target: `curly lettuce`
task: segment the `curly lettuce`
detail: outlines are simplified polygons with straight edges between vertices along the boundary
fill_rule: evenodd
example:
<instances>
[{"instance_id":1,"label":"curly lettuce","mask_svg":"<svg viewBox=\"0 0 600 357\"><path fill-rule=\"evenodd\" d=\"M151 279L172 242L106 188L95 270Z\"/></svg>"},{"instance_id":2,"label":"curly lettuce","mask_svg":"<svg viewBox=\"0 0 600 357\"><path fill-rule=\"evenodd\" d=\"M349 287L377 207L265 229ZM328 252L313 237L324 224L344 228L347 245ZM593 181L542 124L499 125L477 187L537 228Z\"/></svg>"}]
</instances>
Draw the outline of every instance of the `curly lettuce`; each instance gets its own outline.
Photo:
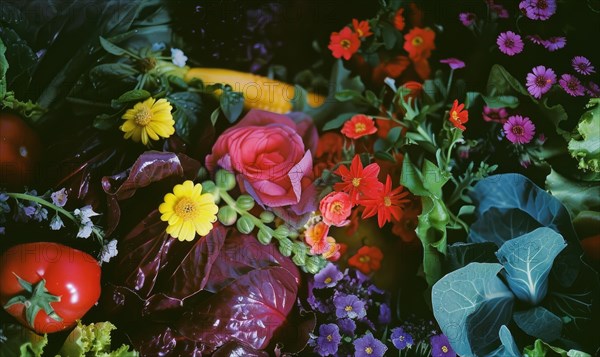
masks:
<instances>
[{"instance_id":1,"label":"curly lettuce","mask_svg":"<svg viewBox=\"0 0 600 357\"><path fill-rule=\"evenodd\" d=\"M79 321L77 326L71 333L63 346L59 352L60 356L85 356L91 354L100 357L136 357L139 355L137 352L129 350L129 346L123 345L118 349L111 351L111 332L117 327L109 322L104 322L92 323L88 325L83 325Z\"/></svg>"},{"instance_id":2,"label":"curly lettuce","mask_svg":"<svg viewBox=\"0 0 600 357\"><path fill-rule=\"evenodd\" d=\"M600 98L594 98L589 101L587 107L591 109L584 113L580 119L577 129L578 134L569 141L568 145L568 149L571 155L578 160L579 168L585 171L591 171L596 173L600 173Z\"/></svg>"}]
</instances>

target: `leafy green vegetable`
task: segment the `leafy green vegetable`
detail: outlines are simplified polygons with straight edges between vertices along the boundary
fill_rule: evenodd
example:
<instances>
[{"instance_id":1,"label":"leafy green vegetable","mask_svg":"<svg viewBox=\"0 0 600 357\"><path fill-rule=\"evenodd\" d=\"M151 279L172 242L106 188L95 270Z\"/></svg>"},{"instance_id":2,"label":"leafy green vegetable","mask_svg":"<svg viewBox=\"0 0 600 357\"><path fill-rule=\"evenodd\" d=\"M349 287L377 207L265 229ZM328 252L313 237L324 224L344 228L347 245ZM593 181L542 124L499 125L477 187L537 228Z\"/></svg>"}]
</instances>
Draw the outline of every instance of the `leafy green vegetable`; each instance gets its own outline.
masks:
<instances>
[{"instance_id":1,"label":"leafy green vegetable","mask_svg":"<svg viewBox=\"0 0 600 357\"><path fill-rule=\"evenodd\" d=\"M509 323L513 304L514 296L497 275L502 269L502 265L494 263L471 263L465 267L446 275L433 286L432 293L432 299L434 315L442 330L449 340L454 350L460 355L475 355L473 348L485 349L489 348L493 349L499 338L498 332L501 326ZM480 326L478 321L472 317L469 321L470 316L483 316L486 315L493 320L485 319L486 327ZM474 345L471 339L478 334L478 345Z\"/></svg>"},{"instance_id":2,"label":"leafy green vegetable","mask_svg":"<svg viewBox=\"0 0 600 357\"><path fill-rule=\"evenodd\" d=\"M553 341L559 338L561 334L563 322L560 318L548 310L541 306L537 306L537 307L523 311L516 311L513 318L517 325L526 333L531 336L535 336L547 341Z\"/></svg>"},{"instance_id":3,"label":"leafy green vegetable","mask_svg":"<svg viewBox=\"0 0 600 357\"><path fill-rule=\"evenodd\" d=\"M496 254L500 263L504 266L509 287L520 300L536 305L542 301L546 295L548 288L548 277L555 258L566 246L564 239L557 233L551 229L543 227L519 237L505 242Z\"/></svg>"},{"instance_id":4,"label":"leafy green vegetable","mask_svg":"<svg viewBox=\"0 0 600 357\"><path fill-rule=\"evenodd\" d=\"M136 351L129 351L129 346L123 345L116 350L111 351L111 332L117 328L111 322L104 322L92 323L88 325L84 325L79 322L77 326L67 338L65 343L59 352L60 356L84 356L90 354L95 356L110 357L135 357L139 355Z\"/></svg>"},{"instance_id":5,"label":"leafy green vegetable","mask_svg":"<svg viewBox=\"0 0 600 357\"><path fill-rule=\"evenodd\" d=\"M20 325L14 324L2 324L0 330L5 339L0 339L0 357L6 357L29 356L39 357L42 355L44 348L48 342L47 335L40 336L28 329Z\"/></svg>"},{"instance_id":6,"label":"leafy green vegetable","mask_svg":"<svg viewBox=\"0 0 600 357\"><path fill-rule=\"evenodd\" d=\"M531 345L524 348L523 353L524 357L544 357L548 356L575 357L592 357L587 353L573 349L566 351L558 347L552 346L539 339L535 341L534 345Z\"/></svg>"},{"instance_id":7,"label":"leafy green vegetable","mask_svg":"<svg viewBox=\"0 0 600 357\"><path fill-rule=\"evenodd\" d=\"M577 129L579 136L571 139L568 144L568 149L572 156L578 160L579 168L585 171L590 170L600 174L600 98L592 98L586 107L590 109L581 116Z\"/></svg>"},{"instance_id":8,"label":"leafy green vegetable","mask_svg":"<svg viewBox=\"0 0 600 357\"><path fill-rule=\"evenodd\" d=\"M499 336L501 344L498 349L490 353L488 357L522 357L512 335L506 325L502 325L499 332Z\"/></svg>"}]
</instances>

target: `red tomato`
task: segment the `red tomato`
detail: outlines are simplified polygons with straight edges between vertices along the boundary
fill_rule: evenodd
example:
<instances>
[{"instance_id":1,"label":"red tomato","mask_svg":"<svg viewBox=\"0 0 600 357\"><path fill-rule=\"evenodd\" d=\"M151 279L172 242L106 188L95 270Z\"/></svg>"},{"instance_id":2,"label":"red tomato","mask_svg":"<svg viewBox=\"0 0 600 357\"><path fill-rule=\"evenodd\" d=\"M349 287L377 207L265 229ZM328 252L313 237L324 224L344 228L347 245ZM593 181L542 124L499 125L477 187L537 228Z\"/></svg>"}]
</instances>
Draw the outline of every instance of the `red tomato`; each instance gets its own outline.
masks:
<instances>
[{"instance_id":1,"label":"red tomato","mask_svg":"<svg viewBox=\"0 0 600 357\"><path fill-rule=\"evenodd\" d=\"M7 113L0 113L0 187L17 187L21 188L31 182L33 178L34 169L41 151L41 145L37 134L25 123L18 116Z\"/></svg>"},{"instance_id":2,"label":"red tomato","mask_svg":"<svg viewBox=\"0 0 600 357\"><path fill-rule=\"evenodd\" d=\"M72 327L98 300L100 293L100 281L101 271L98 261L88 254L60 244L42 242L22 244L15 246L6 251L0 258L0 302L7 312L16 318L24 325L41 334L59 331Z\"/></svg>"}]
</instances>

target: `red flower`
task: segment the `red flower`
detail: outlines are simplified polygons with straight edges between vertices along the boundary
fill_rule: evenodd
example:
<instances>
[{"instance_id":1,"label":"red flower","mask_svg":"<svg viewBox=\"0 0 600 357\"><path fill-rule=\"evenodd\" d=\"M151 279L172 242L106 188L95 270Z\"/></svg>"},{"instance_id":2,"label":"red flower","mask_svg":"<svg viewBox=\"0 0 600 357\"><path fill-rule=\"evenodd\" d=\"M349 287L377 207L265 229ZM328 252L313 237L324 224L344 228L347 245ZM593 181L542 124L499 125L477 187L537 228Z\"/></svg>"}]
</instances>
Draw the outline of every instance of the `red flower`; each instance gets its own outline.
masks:
<instances>
[{"instance_id":1,"label":"red flower","mask_svg":"<svg viewBox=\"0 0 600 357\"><path fill-rule=\"evenodd\" d=\"M382 83L386 76L395 79L399 77L410 65L410 61L408 57L404 56L398 56L393 58L392 58L387 61L379 63L373 70L372 78L374 82L378 84Z\"/></svg>"},{"instance_id":2,"label":"red flower","mask_svg":"<svg viewBox=\"0 0 600 357\"><path fill-rule=\"evenodd\" d=\"M416 230L418 223L418 217L421 213L421 209L420 200L413 196L409 204L404 207L402 214L399 220L392 219L392 233L398 236L405 242L409 243L417 240Z\"/></svg>"},{"instance_id":3,"label":"red flower","mask_svg":"<svg viewBox=\"0 0 600 357\"><path fill-rule=\"evenodd\" d=\"M404 29L405 25L405 20L403 15L404 9L405 8L401 8L395 13L394 20L394 26L397 30L401 31Z\"/></svg>"},{"instance_id":4,"label":"red flower","mask_svg":"<svg viewBox=\"0 0 600 357\"><path fill-rule=\"evenodd\" d=\"M416 62L414 62L414 67L415 71L419 76L422 80L428 79L431 73L431 69L429 63L427 59L423 59Z\"/></svg>"},{"instance_id":5,"label":"red flower","mask_svg":"<svg viewBox=\"0 0 600 357\"><path fill-rule=\"evenodd\" d=\"M404 48L409 54L410 59L414 62L419 62L430 57L432 49L435 49L435 32L428 28L423 29L423 28L416 27L404 36L405 41L404 44Z\"/></svg>"},{"instance_id":6,"label":"red flower","mask_svg":"<svg viewBox=\"0 0 600 357\"><path fill-rule=\"evenodd\" d=\"M316 177L320 177L324 169L330 169L342 160L342 155L344 148L344 138L341 134L334 132L326 132L320 136L315 154L314 165L314 172Z\"/></svg>"},{"instance_id":7,"label":"red flower","mask_svg":"<svg viewBox=\"0 0 600 357\"><path fill-rule=\"evenodd\" d=\"M449 119L452 124L457 128L463 131L467 128L462 124L468 122L468 110L463 110L464 104L459 105L457 100L454 100L453 106L449 113Z\"/></svg>"},{"instance_id":8,"label":"red flower","mask_svg":"<svg viewBox=\"0 0 600 357\"><path fill-rule=\"evenodd\" d=\"M357 202L361 194L366 195L376 193L382 184L377 179L380 169L379 165L375 163L370 164L363 168L359 155L355 155L349 168L342 164L335 173L341 177L343 182L337 183L333 186L335 190L345 192L349 194L354 205Z\"/></svg>"},{"instance_id":9,"label":"red flower","mask_svg":"<svg viewBox=\"0 0 600 357\"><path fill-rule=\"evenodd\" d=\"M359 38L362 38L367 37L373 34L370 30L370 27L368 21L360 21L360 23L357 19L353 19L352 21L352 25L355 31Z\"/></svg>"},{"instance_id":10,"label":"red flower","mask_svg":"<svg viewBox=\"0 0 600 357\"><path fill-rule=\"evenodd\" d=\"M381 250L377 247L373 246L364 246L359 249L357 253L348 260L348 264L362 272L364 274L368 274L381 268L381 262L383 258L383 254Z\"/></svg>"},{"instance_id":11,"label":"red flower","mask_svg":"<svg viewBox=\"0 0 600 357\"><path fill-rule=\"evenodd\" d=\"M333 32L330 37L330 43L328 47L332 52L333 56L336 58L340 58L342 57L347 60L351 58L353 54L357 52L360 46L360 40L359 36L355 33L348 27L344 27L339 33Z\"/></svg>"},{"instance_id":12,"label":"red flower","mask_svg":"<svg viewBox=\"0 0 600 357\"><path fill-rule=\"evenodd\" d=\"M383 227L384 223L391 221L392 217L397 220L399 220L402 213L403 204L409 202L409 200L404 198L408 195L408 192L403 192L403 188L401 185L392 191L392 178L388 175L386 180L386 184L382 188L377 194L359 201L359 203L365 206L362 218L368 218L377 214L379 227Z\"/></svg>"},{"instance_id":13,"label":"red flower","mask_svg":"<svg viewBox=\"0 0 600 357\"><path fill-rule=\"evenodd\" d=\"M377 129L372 118L362 114L358 114L353 116L350 120L345 123L341 131L346 137L353 139L357 139L361 137L376 133Z\"/></svg>"},{"instance_id":14,"label":"red flower","mask_svg":"<svg viewBox=\"0 0 600 357\"><path fill-rule=\"evenodd\" d=\"M348 219L351 213L352 207L353 206L349 195L343 192L331 192L320 201L320 211L323 217L323 221L325 224L340 227L344 226L350 223Z\"/></svg>"},{"instance_id":15,"label":"red flower","mask_svg":"<svg viewBox=\"0 0 600 357\"><path fill-rule=\"evenodd\" d=\"M310 250L311 254L322 254L326 252L330 249L330 244L328 241L327 235L329 230L329 226L323 222L320 222L307 228L304 234L306 243L312 248Z\"/></svg>"}]
</instances>

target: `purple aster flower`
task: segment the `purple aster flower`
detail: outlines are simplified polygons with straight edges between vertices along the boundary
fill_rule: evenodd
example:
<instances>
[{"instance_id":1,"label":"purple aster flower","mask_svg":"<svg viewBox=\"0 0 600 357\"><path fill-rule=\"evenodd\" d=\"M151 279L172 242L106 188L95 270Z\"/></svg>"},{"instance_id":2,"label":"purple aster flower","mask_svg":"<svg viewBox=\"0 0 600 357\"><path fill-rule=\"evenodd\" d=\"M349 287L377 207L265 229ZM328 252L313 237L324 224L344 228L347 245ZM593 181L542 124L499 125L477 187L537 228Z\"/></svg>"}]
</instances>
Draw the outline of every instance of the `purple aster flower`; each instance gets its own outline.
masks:
<instances>
[{"instance_id":1,"label":"purple aster flower","mask_svg":"<svg viewBox=\"0 0 600 357\"><path fill-rule=\"evenodd\" d=\"M455 357L457 356L450 344L447 337L443 334L431 336L430 341L432 348L432 357Z\"/></svg>"},{"instance_id":2,"label":"purple aster flower","mask_svg":"<svg viewBox=\"0 0 600 357\"><path fill-rule=\"evenodd\" d=\"M387 304L383 303L379 306L379 308L378 323L381 324L385 325L390 323L391 321L391 310L390 308Z\"/></svg>"},{"instance_id":3,"label":"purple aster flower","mask_svg":"<svg viewBox=\"0 0 600 357\"><path fill-rule=\"evenodd\" d=\"M543 40L542 43L543 46L550 51L553 52L566 46L566 38L564 37L552 37L545 40Z\"/></svg>"},{"instance_id":4,"label":"purple aster flower","mask_svg":"<svg viewBox=\"0 0 600 357\"><path fill-rule=\"evenodd\" d=\"M327 266L314 276L314 287L318 289L329 287L333 287L342 279L344 275L337 268L334 264L328 262Z\"/></svg>"},{"instance_id":5,"label":"purple aster flower","mask_svg":"<svg viewBox=\"0 0 600 357\"><path fill-rule=\"evenodd\" d=\"M595 72L595 68L587 58L582 56L575 56L572 60L572 65L575 70L576 71L581 74L585 75L589 75Z\"/></svg>"},{"instance_id":6,"label":"purple aster flower","mask_svg":"<svg viewBox=\"0 0 600 357\"><path fill-rule=\"evenodd\" d=\"M556 0L522 0L519 5L519 9L524 13L527 18L534 20L546 20L550 18L556 11L557 7Z\"/></svg>"},{"instance_id":7,"label":"purple aster flower","mask_svg":"<svg viewBox=\"0 0 600 357\"><path fill-rule=\"evenodd\" d=\"M470 12L464 12L459 14L459 19L464 26L468 27L474 25L475 22L477 18L475 14Z\"/></svg>"},{"instance_id":8,"label":"purple aster flower","mask_svg":"<svg viewBox=\"0 0 600 357\"><path fill-rule=\"evenodd\" d=\"M440 60L440 63L444 63L449 65L449 67L453 70L463 68L465 67L465 63L462 61L456 58L446 58L448 59L444 59Z\"/></svg>"},{"instance_id":9,"label":"purple aster flower","mask_svg":"<svg viewBox=\"0 0 600 357\"><path fill-rule=\"evenodd\" d=\"M357 296L353 295L349 295L337 294L334 298L334 304L336 308L336 317L341 318L347 317L352 319L357 318L362 318L366 316L365 303L358 298Z\"/></svg>"},{"instance_id":10,"label":"purple aster flower","mask_svg":"<svg viewBox=\"0 0 600 357\"><path fill-rule=\"evenodd\" d=\"M511 142L515 144L526 144L530 142L533 138L535 133L535 126L528 117L523 117L519 115L515 115L508 118L508 121L504 124L503 129L506 135L507 139Z\"/></svg>"},{"instance_id":11,"label":"purple aster flower","mask_svg":"<svg viewBox=\"0 0 600 357\"><path fill-rule=\"evenodd\" d=\"M372 333L366 333L363 337L356 339L353 343L355 350L354 357L382 357L385 353L387 351L387 347L380 341L373 337Z\"/></svg>"},{"instance_id":12,"label":"purple aster flower","mask_svg":"<svg viewBox=\"0 0 600 357\"><path fill-rule=\"evenodd\" d=\"M579 80L579 79L572 75L568 74L563 74L559 81L560 86L569 94L572 96L584 96L585 89Z\"/></svg>"},{"instance_id":13,"label":"purple aster flower","mask_svg":"<svg viewBox=\"0 0 600 357\"><path fill-rule=\"evenodd\" d=\"M490 6L490 9L495 13L498 18L504 19L509 18L509 14L508 12L502 5L498 4L494 4Z\"/></svg>"},{"instance_id":14,"label":"purple aster flower","mask_svg":"<svg viewBox=\"0 0 600 357\"><path fill-rule=\"evenodd\" d=\"M521 52L522 52L524 45L521 36L511 31L507 31L500 34L497 39L497 44L501 52L507 55L512 56Z\"/></svg>"},{"instance_id":15,"label":"purple aster flower","mask_svg":"<svg viewBox=\"0 0 600 357\"><path fill-rule=\"evenodd\" d=\"M353 336L354 336L354 332L356 328L356 323L351 319L348 318L338 319L337 323L341 332L346 335Z\"/></svg>"},{"instance_id":16,"label":"purple aster flower","mask_svg":"<svg viewBox=\"0 0 600 357\"><path fill-rule=\"evenodd\" d=\"M412 337L409 333L405 332L402 327L392 329L391 334L391 340L393 344L398 350L402 350L406 348L411 348L414 342Z\"/></svg>"},{"instance_id":17,"label":"purple aster flower","mask_svg":"<svg viewBox=\"0 0 600 357\"><path fill-rule=\"evenodd\" d=\"M527 88L530 94L534 97L539 99L541 96L549 91L551 87L556 81L556 76L554 72L551 68L547 68L543 66L538 66L533 68L532 73L528 73L526 78L526 82Z\"/></svg>"},{"instance_id":18,"label":"purple aster flower","mask_svg":"<svg viewBox=\"0 0 600 357\"><path fill-rule=\"evenodd\" d=\"M35 206L26 206L20 202L19 202L17 206L17 209L14 215L13 219L17 222L27 222L33 217L37 210Z\"/></svg>"},{"instance_id":19,"label":"purple aster flower","mask_svg":"<svg viewBox=\"0 0 600 357\"><path fill-rule=\"evenodd\" d=\"M315 352L322 356L336 355L341 340L341 336L339 332L338 326L334 324L324 324L319 327L319 336L317 340L315 348Z\"/></svg>"},{"instance_id":20,"label":"purple aster flower","mask_svg":"<svg viewBox=\"0 0 600 357\"><path fill-rule=\"evenodd\" d=\"M483 110L482 116L485 122L497 122L502 123L506 122L508 115L508 111L504 108L491 108L487 106L484 105Z\"/></svg>"},{"instance_id":21,"label":"purple aster flower","mask_svg":"<svg viewBox=\"0 0 600 357\"><path fill-rule=\"evenodd\" d=\"M528 39L533 43L537 45L543 45L544 41L539 35L528 35L527 38Z\"/></svg>"},{"instance_id":22,"label":"purple aster flower","mask_svg":"<svg viewBox=\"0 0 600 357\"><path fill-rule=\"evenodd\" d=\"M595 83L590 81L587 88L586 89L587 94L594 97L600 97L600 87L599 85Z\"/></svg>"}]
</instances>

